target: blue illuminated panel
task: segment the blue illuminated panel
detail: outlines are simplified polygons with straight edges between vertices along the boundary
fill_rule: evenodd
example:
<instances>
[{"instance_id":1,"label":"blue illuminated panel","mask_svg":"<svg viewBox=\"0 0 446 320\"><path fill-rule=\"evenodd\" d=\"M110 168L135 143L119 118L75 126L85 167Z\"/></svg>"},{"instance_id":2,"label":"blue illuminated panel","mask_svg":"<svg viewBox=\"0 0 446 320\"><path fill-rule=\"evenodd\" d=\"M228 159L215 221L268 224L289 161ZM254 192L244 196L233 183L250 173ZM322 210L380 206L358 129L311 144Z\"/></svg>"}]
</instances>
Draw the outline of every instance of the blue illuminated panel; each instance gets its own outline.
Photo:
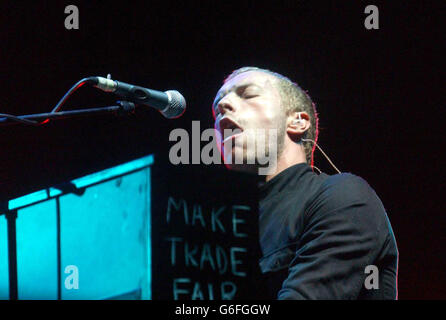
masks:
<instances>
[{"instance_id":1,"label":"blue illuminated panel","mask_svg":"<svg viewBox=\"0 0 446 320\"><path fill-rule=\"evenodd\" d=\"M5 216L0 216L0 300L4 300L9 298L9 290L8 269L8 265L7 242L7 225Z\"/></svg>"},{"instance_id":2,"label":"blue illuminated panel","mask_svg":"<svg viewBox=\"0 0 446 320\"><path fill-rule=\"evenodd\" d=\"M151 299L151 279L150 186L150 166L153 162L153 156L148 156L71 181L72 186L83 189L78 194L66 193L56 188L49 188L9 201L8 208L18 210L17 227L17 250L19 299L57 299L58 283L57 270L57 199L60 205L61 237L61 299ZM7 299L9 295L7 237L5 215L0 217L0 299Z\"/></svg>"},{"instance_id":3,"label":"blue illuminated panel","mask_svg":"<svg viewBox=\"0 0 446 320\"><path fill-rule=\"evenodd\" d=\"M62 262L63 270L70 265L76 266L79 274L79 289L66 289L63 283L62 299L102 299L112 297L120 293L130 292L141 287L141 284L148 283L147 261L148 217L147 213L150 205L147 187L150 178L148 170L143 170L138 172L91 187L80 197L72 194L61 197L61 210L63 214L61 218L62 242ZM64 278L71 273L64 274Z\"/></svg>"},{"instance_id":4,"label":"blue illuminated panel","mask_svg":"<svg viewBox=\"0 0 446 320\"><path fill-rule=\"evenodd\" d=\"M17 250L18 272L18 283L19 299L57 299L57 248L56 201L53 199L19 210L16 222L17 229Z\"/></svg>"}]
</instances>

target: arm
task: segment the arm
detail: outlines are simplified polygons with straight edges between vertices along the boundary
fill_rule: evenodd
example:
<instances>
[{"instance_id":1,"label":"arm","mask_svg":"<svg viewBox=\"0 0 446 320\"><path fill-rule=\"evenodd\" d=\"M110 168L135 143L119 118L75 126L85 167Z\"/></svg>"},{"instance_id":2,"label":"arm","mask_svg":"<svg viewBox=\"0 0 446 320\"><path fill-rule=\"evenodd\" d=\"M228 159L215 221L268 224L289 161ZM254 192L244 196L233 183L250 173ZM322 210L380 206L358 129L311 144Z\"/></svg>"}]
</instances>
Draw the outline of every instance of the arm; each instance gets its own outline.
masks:
<instances>
[{"instance_id":1,"label":"arm","mask_svg":"<svg viewBox=\"0 0 446 320\"><path fill-rule=\"evenodd\" d=\"M385 211L379 199L367 183L359 177L345 174L333 177L310 207L306 215L306 226L301 236L295 256L290 265L288 276L283 283L282 288L278 294L278 299L353 299L357 298L362 288L366 275L364 271L366 266L373 263L385 242L387 236L386 219Z\"/></svg>"}]
</instances>

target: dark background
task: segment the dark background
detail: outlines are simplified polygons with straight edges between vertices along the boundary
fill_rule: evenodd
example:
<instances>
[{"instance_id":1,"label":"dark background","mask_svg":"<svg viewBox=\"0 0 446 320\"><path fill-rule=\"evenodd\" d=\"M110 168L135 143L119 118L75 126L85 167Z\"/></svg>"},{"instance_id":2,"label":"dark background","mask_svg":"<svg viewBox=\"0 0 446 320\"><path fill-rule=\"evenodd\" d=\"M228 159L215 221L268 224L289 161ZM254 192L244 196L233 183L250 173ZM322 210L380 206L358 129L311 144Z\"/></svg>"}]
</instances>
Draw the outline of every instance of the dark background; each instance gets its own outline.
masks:
<instances>
[{"instance_id":1,"label":"dark background","mask_svg":"<svg viewBox=\"0 0 446 320\"><path fill-rule=\"evenodd\" d=\"M252 65L267 68L288 76L307 90L316 103L320 117L320 144L339 169L359 175L368 181L382 200L392 223L400 252L399 275L399 299L445 299L445 225L443 199L444 173L442 157L444 108L442 96L445 82L440 65L444 56L440 49L444 44L444 35L440 18L444 18L445 9L442 1L405 1L369 2L339 1L307 1L277 2L268 6L255 1L233 3L225 1L132 2L88 1L31 2L3 1L0 5L0 88L1 94L0 113L21 114L49 112L69 88L82 77L111 74L114 79L160 90L177 89L187 98L187 111L180 119L168 120L152 109L139 108L135 114L127 117L101 116L54 121L38 128L22 125L0 126L0 200L6 200L155 152L167 152L172 143L168 141L169 131L179 127L191 131L191 120L201 120L201 130L212 127L211 103L225 76L238 67ZM83 87L64 106L64 110L113 104L117 98L94 89ZM79 6L80 30L66 30L64 8L71 4ZM379 30L366 30L364 9L370 3L379 7ZM315 154L315 165L327 173L335 173L319 152Z\"/></svg>"}]
</instances>

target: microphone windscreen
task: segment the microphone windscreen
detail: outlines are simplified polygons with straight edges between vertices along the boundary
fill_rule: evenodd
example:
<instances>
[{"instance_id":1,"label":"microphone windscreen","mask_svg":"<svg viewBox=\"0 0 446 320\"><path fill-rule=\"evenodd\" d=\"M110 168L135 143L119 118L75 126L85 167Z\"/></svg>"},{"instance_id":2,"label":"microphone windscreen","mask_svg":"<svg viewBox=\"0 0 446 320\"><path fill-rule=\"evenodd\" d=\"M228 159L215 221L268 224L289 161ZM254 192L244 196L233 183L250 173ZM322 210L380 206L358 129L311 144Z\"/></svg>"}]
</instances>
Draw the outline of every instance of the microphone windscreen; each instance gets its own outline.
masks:
<instances>
[{"instance_id":1,"label":"microphone windscreen","mask_svg":"<svg viewBox=\"0 0 446 320\"><path fill-rule=\"evenodd\" d=\"M169 90L164 92L169 96L169 102L167 106L164 110L160 111L165 117L170 119L179 117L185 112L186 106L186 101L182 94L175 90Z\"/></svg>"}]
</instances>

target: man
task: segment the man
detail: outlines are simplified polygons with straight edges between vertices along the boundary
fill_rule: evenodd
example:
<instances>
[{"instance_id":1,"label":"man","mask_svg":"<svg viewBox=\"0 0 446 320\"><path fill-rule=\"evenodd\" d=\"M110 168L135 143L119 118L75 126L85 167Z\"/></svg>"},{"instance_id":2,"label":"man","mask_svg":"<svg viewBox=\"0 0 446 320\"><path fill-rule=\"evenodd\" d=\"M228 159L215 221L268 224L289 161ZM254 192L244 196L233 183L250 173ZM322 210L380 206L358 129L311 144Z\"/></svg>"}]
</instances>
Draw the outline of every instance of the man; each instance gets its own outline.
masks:
<instances>
[{"instance_id":1,"label":"man","mask_svg":"<svg viewBox=\"0 0 446 320\"><path fill-rule=\"evenodd\" d=\"M298 86L282 75L264 69L245 67L235 71L228 77L217 94L213 107L218 144L227 167L231 169L259 173L261 169L266 169L265 182L260 188L259 221L260 243L263 255L259 265L266 278L272 297L280 299L397 299L397 275L398 253L392 229L381 201L364 179L349 173L341 173L334 175L313 173L313 154L318 135L318 117L313 103L308 95Z\"/></svg>"}]
</instances>

